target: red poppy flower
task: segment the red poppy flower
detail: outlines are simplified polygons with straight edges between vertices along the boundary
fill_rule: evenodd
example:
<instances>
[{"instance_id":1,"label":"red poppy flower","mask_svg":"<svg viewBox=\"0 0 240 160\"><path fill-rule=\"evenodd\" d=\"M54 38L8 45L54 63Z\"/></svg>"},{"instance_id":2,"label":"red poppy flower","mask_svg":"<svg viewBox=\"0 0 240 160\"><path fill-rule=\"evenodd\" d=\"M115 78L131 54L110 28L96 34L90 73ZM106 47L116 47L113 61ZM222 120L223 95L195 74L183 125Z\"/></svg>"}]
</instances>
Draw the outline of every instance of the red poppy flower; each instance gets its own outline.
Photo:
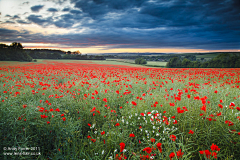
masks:
<instances>
[{"instance_id":1,"label":"red poppy flower","mask_svg":"<svg viewBox=\"0 0 240 160\"><path fill-rule=\"evenodd\" d=\"M213 151L217 150L215 151L220 151L220 147L219 149L218 146L212 143L211 150Z\"/></svg>"},{"instance_id":2,"label":"red poppy flower","mask_svg":"<svg viewBox=\"0 0 240 160\"><path fill-rule=\"evenodd\" d=\"M213 152L212 155L216 160L217 158L217 153L215 152Z\"/></svg>"},{"instance_id":3,"label":"red poppy flower","mask_svg":"<svg viewBox=\"0 0 240 160\"><path fill-rule=\"evenodd\" d=\"M115 126L119 126L121 124L117 123L116 124Z\"/></svg>"},{"instance_id":4,"label":"red poppy flower","mask_svg":"<svg viewBox=\"0 0 240 160\"><path fill-rule=\"evenodd\" d=\"M107 98L103 98L103 101L106 102L107 102Z\"/></svg>"},{"instance_id":5,"label":"red poppy flower","mask_svg":"<svg viewBox=\"0 0 240 160\"><path fill-rule=\"evenodd\" d=\"M103 131L102 130L101 135L104 135L105 133L105 131Z\"/></svg>"},{"instance_id":6,"label":"red poppy flower","mask_svg":"<svg viewBox=\"0 0 240 160\"><path fill-rule=\"evenodd\" d=\"M159 150L161 154L162 152L162 144L161 143L157 143L157 147Z\"/></svg>"},{"instance_id":7,"label":"red poppy flower","mask_svg":"<svg viewBox=\"0 0 240 160\"><path fill-rule=\"evenodd\" d=\"M207 158L210 158L211 152L208 150L202 150L204 151L199 151L200 154L202 154L206 155Z\"/></svg>"},{"instance_id":8,"label":"red poppy flower","mask_svg":"<svg viewBox=\"0 0 240 160\"><path fill-rule=\"evenodd\" d=\"M234 123L230 121L226 120L225 123L229 125L227 126L231 126L235 124Z\"/></svg>"},{"instance_id":9,"label":"red poppy flower","mask_svg":"<svg viewBox=\"0 0 240 160\"><path fill-rule=\"evenodd\" d=\"M173 141L177 140L176 139L176 136L174 135L170 135L170 139Z\"/></svg>"},{"instance_id":10,"label":"red poppy flower","mask_svg":"<svg viewBox=\"0 0 240 160\"><path fill-rule=\"evenodd\" d=\"M221 108L222 108L224 107L220 104L217 105Z\"/></svg>"},{"instance_id":11,"label":"red poppy flower","mask_svg":"<svg viewBox=\"0 0 240 160\"><path fill-rule=\"evenodd\" d=\"M177 120L174 120L173 124L177 124L178 123Z\"/></svg>"},{"instance_id":12,"label":"red poppy flower","mask_svg":"<svg viewBox=\"0 0 240 160\"><path fill-rule=\"evenodd\" d=\"M92 137L88 135L87 138L90 139Z\"/></svg>"},{"instance_id":13,"label":"red poppy flower","mask_svg":"<svg viewBox=\"0 0 240 160\"><path fill-rule=\"evenodd\" d=\"M62 118L64 122L66 119L65 117Z\"/></svg>"},{"instance_id":14,"label":"red poppy flower","mask_svg":"<svg viewBox=\"0 0 240 160\"><path fill-rule=\"evenodd\" d=\"M145 151L149 154L153 151L152 150L150 147L147 147L142 150Z\"/></svg>"},{"instance_id":15,"label":"red poppy flower","mask_svg":"<svg viewBox=\"0 0 240 160\"><path fill-rule=\"evenodd\" d=\"M123 151L125 147L125 143L122 142L118 145L120 145L120 152L122 152Z\"/></svg>"},{"instance_id":16,"label":"red poppy flower","mask_svg":"<svg viewBox=\"0 0 240 160\"><path fill-rule=\"evenodd\" d=\"M192 134L195 133L191 130L190 129L188 133L190 134Z\"/></svg>"},{"instance_id":17,"label":"red poppy flower","mask_svg":"<svg viewBox=\"0 0 240 160\"><path fill-rule=\"evenodd\" d=\"M134 101L132 101L132 104L136 106L138 104Z\"/></svg>"},{"instance_id":18,"label":"red poppy flower","mask_svg":"<svg viewBox=\"0 0 240 160\"><path fill-rule=\"evenodd\" d=\"M152 138L149 140L154 143L156 141L154 140L156 139Z\"/></svg>"},{"instance_id":19,"label":"red poppy flower","mask_svg":"<svg viewBox=\"0 0 240 160\"><path fill-rule=\"evenodd\" d=\"M55 110L55 111L60 112L59 108L58 108L56 109Z\"/></svg>"},{"instance_id":20,"label":"red poppy flower","mask_svg":"<svg viewBox=\"0 0 240 160\"><path fill-rule=\"evenodd\" d=\"M92 107L94 108L89 112L94 112L96 109L96 107Z\"/></svg>"},{"instance_id":21,"label":"red poppy flower","mask_svg":"<svg viewBox=\"0 0 240 160\"><path fill-rule=\"evenodd\" d=\"M181 152L181 148L180 150L176 152L177 154L177 158L179 158L177 159L182 158L182 155L185 153Z\"/></svg>"},{"instance_id":22,"label":"red poppy flower","mask_svg":"<svg viewBox=\"0 0 240 160\"><path fill-rule=\"evenodd\" d=\"M130 137L134 137L136 136L132 133L128 136Z\"/></svg>"},{"instance_id":23,"label":"red poppy flower","mask_svg":"<svg viewBox=\"0 0 240 160\"><path fill-rule=\"evenodd\" d=\"M175 153L173 151L172 154L171 152L169 156L170 160L173 160L171 159L175 157Z\"/></svg>"}]
</instances>

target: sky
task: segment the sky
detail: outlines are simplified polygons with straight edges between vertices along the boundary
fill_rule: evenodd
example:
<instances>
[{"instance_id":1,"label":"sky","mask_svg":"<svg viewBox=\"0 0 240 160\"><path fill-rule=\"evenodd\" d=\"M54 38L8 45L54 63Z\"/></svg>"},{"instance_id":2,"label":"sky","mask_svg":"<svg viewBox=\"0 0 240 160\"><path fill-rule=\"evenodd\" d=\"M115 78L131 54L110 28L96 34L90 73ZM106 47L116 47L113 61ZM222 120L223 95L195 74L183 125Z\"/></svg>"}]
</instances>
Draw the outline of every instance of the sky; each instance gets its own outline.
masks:
<instances>
[{"instance_id":1,"label":"sky","mask_svg":"<svg viewBox=\"0 0 240 160\"><path fill-rule=\"evenodd\" d=\"M0 0L0 43L9 44L13 42L19 42L26 48L39 48L60 49L66 51L79 51L83 53L120 53L127 52L131 53L135 52L170 53L216 52L240 51L240 0Z\"/></svg>"}]
</instances>

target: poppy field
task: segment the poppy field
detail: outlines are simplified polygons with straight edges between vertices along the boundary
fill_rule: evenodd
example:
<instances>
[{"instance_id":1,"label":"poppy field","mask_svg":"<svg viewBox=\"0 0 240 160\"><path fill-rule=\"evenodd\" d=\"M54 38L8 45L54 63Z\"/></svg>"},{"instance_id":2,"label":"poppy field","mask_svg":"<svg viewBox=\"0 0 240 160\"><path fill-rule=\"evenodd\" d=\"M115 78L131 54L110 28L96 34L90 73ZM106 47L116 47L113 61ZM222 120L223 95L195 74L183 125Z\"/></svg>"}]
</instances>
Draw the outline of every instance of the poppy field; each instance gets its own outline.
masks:
<instances>
[{"instance_id":1,"label":"poppy field","mask_svg":"<svg viewBox=\"0 0 240 160\"><path fill-rule=\"evenodd\" d=\"M238 159L240 155L240 78L240 68L231 69L175 68L152 68L105 64L95 64L84 61L80 63L72 63L52 61L47 61L43 63L27 63L19 65L5 63L0 66L0 124L1 128L0 159L79 159L83 160L98 159L110 159L114 160L129 159L167 159L171 160L192 159Z\"/></svg>"}]
</instances>

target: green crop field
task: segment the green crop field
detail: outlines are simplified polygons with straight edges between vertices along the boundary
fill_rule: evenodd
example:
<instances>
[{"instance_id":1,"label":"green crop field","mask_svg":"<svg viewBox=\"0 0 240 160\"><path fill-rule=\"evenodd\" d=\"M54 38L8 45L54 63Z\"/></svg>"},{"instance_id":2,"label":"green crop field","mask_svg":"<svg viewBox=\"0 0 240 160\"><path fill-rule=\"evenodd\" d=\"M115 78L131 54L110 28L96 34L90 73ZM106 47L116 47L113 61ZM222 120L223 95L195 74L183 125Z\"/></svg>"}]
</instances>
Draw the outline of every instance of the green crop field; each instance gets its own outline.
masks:
<instances>
[{"instance_id":1,"label":"green crop field","mask_svg":"<svg viewBox=\"0 0 240 160\"><path fill-rule=\"evenodd\" d=\"M38 62L0 62L0 124L1 128L0 137L0 156L0 160L19 159L52 159L63 160L67 159L92 160L119 160L123 159L144 160L148 159L187 160L219 159L230 160L238 160L240 156L240 95L239 86L240 68L231 69L173 68L154 68L113 61L86 61L52 60L38 60Z\"/></svg>"},{"instance_id":2,"label":"green crop field","mask_svg":"<svg viewBox=\"0 0 240 160\"><path fill-rule=\"evenodd\" d=\"M147 65L158 66L165 67L167 63L167 62L151 61L147 61Z\"/></svg>"}]
</instances>

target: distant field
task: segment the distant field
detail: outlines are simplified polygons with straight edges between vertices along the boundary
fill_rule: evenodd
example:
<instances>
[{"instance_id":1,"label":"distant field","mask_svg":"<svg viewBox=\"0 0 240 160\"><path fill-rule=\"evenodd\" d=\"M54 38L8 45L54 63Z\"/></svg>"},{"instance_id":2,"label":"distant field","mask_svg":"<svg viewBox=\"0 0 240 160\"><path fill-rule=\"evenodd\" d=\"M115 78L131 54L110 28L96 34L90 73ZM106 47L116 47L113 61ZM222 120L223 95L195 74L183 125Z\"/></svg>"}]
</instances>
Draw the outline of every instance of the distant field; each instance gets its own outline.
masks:
<instances>
[{"instance_id":1,"label":"distant field","mask_svg":"<svg viewBox=\"0 0 240 160\"><path fill-rule=\"evenodd\" d=\"M119 63L128 64L126 63L130 64L129 63L133 65L135 65L132 63L135 63L135 60L129 59L107 59L107 61L111 61L115 63ZM153 61L147 61L147 66L152 67L150 66L154 66L165 67L167 62L163 62ZM138 64L137 66L139 66Z\"/></svg>"},{"instance_id":2,"label":"distant field","mask_svg":"<svg viewBox=\"0 0 240 160\"><path fill-rule=\"evenodd\" d=\"M51 61L51 63L57 62L62 63L88 63L99 64L116 65L121 65L133 67L147 67L158 66L165 67L167 62L147 61L147 65L149 65L150 66L146 66L134 64L135 61L130 59L116 59L98 60L66 60L61 60L43 59L37 59L37 62L30 62L30 64L33 63L33 64L38 63L46 63L50 61ZM18 65L29 64L29 62L10 61L9 61L0 61L0 66L9 65L9 64L14 65Z\"/></svg>"},{"instance_id":3,"label":"distant field","mask_svg":"<svg viewBox=\"0 0 240 160\"><path fill-rule=\"evenodd\" d=\"M106 59L108 60L103 61L105 60L99 61L95 60L91 60L92 63L101 64L109 64L118 65L122 65L134 67L145 67L145 66L134 64L134 63L133 59L132 61L126 61L116 60L118 61L114 60L112 60ZM124 60L123 58L122 60Z\"/></svg>"},{"instance_id":4,"label":"distant field","mask_svg":"<svg viewBox=\"0 0 240 160\"><path fill-rule=\"evenodd\" d=\"M218 53L212 53L210 54L200 55L196 55L196 58L213 58L219 55Z\"/></svg>"},{"instance_id":5,"label":"distant field","mask_svg":"<svg viewBox=\"0 0 240 160\"><path fill-rule=\"evenodd\" d=\"M147 65L161 66L166 66L167 62L163 62L153 61L147 61Z\"/></svg>"},{"instance_id":6,"label":"distant field","mask_svg":"<svg viewBox=\"0 0 240 160\"><path fill-rule=\"evenodd\" d=\"M116 59L108 60L71 60L63 59L65 60L49 59L37 59L37 62L28 62L10 61L0 61L0 66L18 65L31 64L42 63L46 63L51 62L51 64L54 64L54 62L63 63L81 63L85 64L87 63L94 64L98 64L115 65L120 65L134 67L146 67L148 66L138 65L134 64L134 60L130 61L128 60L124 62L123 59L118 59L116 62Z\"/></svg>"},{"instance_id":7,"label":"distant field","mask_svg":"<svg viewBox=\"0 0 240 160\"><path fill-rule=\"evenodd\" d=\"M131 59L105 59L108 61L114 61L128 63L135 63L135 60Z\"/></svg>"}]
</instances>

